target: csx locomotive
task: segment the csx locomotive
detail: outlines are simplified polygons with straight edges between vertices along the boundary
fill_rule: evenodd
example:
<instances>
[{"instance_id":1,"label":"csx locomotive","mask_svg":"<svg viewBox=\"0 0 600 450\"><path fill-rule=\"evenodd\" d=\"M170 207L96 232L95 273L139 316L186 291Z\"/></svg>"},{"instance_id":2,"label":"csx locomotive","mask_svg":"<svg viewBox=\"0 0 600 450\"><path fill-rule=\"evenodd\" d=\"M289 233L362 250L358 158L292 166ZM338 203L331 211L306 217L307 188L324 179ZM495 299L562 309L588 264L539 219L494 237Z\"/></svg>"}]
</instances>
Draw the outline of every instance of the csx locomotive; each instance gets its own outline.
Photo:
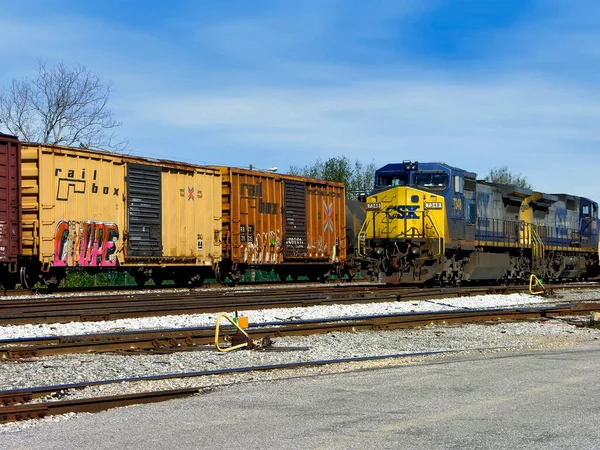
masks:
<instances>
[{"instance_id":1,"label":"csx locomotive","mask_svg":"<svg viewBox=\"0 0 600 450\"><path fill-rule=\"evenodd\" d=\"M497 184L476 179L476 174L442 163L422 163L406 161L402 163L388 164L376 171L374 190L367 198L365 221L359 233L358 252L369 276L373 279L388 283L427 283L458 284L469 281L489 281L524 282L531 273L548 280L581 279L598 275L598 204L590 199L566 194L548 194L511 185Z\"/></svg>"}]
</instances>

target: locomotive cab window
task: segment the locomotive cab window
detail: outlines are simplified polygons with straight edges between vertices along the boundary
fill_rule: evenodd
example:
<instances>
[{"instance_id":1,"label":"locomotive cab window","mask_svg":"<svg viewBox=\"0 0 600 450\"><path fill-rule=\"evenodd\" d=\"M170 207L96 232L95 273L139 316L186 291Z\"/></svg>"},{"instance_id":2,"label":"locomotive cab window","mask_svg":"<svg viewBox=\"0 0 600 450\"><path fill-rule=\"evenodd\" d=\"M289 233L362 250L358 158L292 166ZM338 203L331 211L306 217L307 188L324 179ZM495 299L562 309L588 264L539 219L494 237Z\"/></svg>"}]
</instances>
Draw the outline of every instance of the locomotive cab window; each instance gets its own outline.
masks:
<instances>
[{"instance_id":1,"label":"locomotive cab window","mask_svg":"<svg viewBox=\"0 0 600 450\"><path fill-rule=\"evenodd\" d=\"M582 206L582 213L584 216L588 216L593 218L597 218L598 214L598 208L597 204L593 203L589 205Z\"/></svg>"},{"instance_id":2,"label":"locomotive cab window","mask_svg":"<svg viewBox=\"0 0 600 450\"><path fill-rule=\"evenodd\" d=\"M463 179L461 176L457 175L455 175L454 178L454 192L457 193L463 193Z\"/></svg>"},{"instance_id":3,"label":"locomotive cab window","mask_svg":"<svg viewBox=\"0 0 600 450\"><path fill-rule=\"evenodd\" d=\"M442 190L448 187L449 178L447 174L443 172L423 172L416 174L415 183L416 185L436 190Z\"/></svg>"},{"instance_id":4,"label":"locomotive cab window","mask_svg":"<svg viewBox=\"0 0 600 450\"><path fill-rule=\"evenodd\" d=\"M407 174L402 174L399 173L395 174L390 174L380 175L377 180L377 186L381 187L388 186L404 186L408 184L408 178Z\"/></svg>"}]
</instances>

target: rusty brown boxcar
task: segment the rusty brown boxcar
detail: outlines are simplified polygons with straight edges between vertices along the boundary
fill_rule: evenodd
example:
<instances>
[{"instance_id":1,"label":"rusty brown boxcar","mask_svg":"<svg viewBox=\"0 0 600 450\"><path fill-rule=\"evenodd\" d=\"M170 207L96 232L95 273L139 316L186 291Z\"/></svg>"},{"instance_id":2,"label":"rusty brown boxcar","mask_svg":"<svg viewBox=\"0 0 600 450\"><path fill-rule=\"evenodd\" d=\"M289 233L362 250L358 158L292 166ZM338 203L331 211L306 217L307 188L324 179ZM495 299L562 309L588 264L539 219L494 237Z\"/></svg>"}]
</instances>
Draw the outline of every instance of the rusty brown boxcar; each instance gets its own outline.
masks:
<instances>
[{"instance_id":1,"label":"rusty brown boxcar","mask_svg":"<svg viewBox=\"0 0 600 450\"><path fill-rule=\"evenodd\" d=\"M6 288L13 288L16 280L17 264L21 249L21 240L20 227L21 215L20 196L21 191L20 168L20 143L15 136L0 133L0 283Z\"/></svg>"},{"instance_id":2,"label":"rusty brown boxcar","mask_svg":"<svg viewBox=\"0 0 600 450\"><path fill-rule=\"evenodd\" d=\"M21 143L22 204L22 263L25 274L20 281L26 286L41 281L50 286L57 284L71 267L93 272L104 270L127 270L140 285L150 278L158 285L165 279L172 279L178 284L200 284L208 276L212 277L221 257L221 190L220 171L194 165L77 148Z\"/></svg>"},{"instance_id":3,"label":"rusty brown boxcar","mask_svg":"<svg viewBox=\"0 0 600 450\"><path fill-rule=\"evenodd\" d=\"M228 167L219 167L222 175L222 200L223 227L221 275L230 277L235 282L249 269L274 270L283 281L289 276L295 280L299 276L305 276L312 280L327 278L334 270L343 269L346 256L345 189L343 184L282 174Z\"/></svg>"}]
</instances>

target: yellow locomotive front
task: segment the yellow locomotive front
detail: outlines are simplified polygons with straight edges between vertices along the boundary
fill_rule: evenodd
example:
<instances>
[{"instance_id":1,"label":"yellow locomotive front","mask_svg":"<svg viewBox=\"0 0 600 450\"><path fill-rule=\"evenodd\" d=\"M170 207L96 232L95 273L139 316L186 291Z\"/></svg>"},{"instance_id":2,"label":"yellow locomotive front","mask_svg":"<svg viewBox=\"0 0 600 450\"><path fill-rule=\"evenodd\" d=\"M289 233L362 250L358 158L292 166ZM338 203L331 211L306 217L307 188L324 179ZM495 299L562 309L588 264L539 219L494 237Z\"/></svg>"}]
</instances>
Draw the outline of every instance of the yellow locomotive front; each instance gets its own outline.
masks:
<instances>
[{"instance_id":1,"label":"yellow locomotive front","mask_svg":"<svg viewBox=\"0 0 600 450\"><path fill-rule=\"evenodd\" d=\"M394 186L368 196L366 206L367 212L365 221L359 234L358 252L367 266L367 274L374 280L389 283L423 283L436 277L439 259L444 253L446 223L445 198L441 195L407 186Z\"/></svg>"}]
</instances>

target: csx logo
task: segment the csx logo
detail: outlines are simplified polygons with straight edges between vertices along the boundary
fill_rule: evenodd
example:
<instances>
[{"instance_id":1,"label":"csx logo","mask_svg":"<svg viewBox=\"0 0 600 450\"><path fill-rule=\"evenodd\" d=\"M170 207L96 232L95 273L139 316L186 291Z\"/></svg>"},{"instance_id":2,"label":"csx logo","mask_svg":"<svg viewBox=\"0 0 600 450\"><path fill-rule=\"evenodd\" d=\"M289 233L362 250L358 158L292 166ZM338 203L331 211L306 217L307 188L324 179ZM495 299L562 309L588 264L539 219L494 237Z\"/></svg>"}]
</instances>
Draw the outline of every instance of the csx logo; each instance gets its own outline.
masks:
<instances>
[{"instance_id":1,"label":"csx logo","mask_svg":"<svg viewBox=\"0 0 600 450\"><path fill-rule=\"evenodd\" d=\"M397 205L395 206L388 206L386 209L386 215L391 219L419 219L419 217L416 213L418 206Z\"/></svg>"}]
</instances>

